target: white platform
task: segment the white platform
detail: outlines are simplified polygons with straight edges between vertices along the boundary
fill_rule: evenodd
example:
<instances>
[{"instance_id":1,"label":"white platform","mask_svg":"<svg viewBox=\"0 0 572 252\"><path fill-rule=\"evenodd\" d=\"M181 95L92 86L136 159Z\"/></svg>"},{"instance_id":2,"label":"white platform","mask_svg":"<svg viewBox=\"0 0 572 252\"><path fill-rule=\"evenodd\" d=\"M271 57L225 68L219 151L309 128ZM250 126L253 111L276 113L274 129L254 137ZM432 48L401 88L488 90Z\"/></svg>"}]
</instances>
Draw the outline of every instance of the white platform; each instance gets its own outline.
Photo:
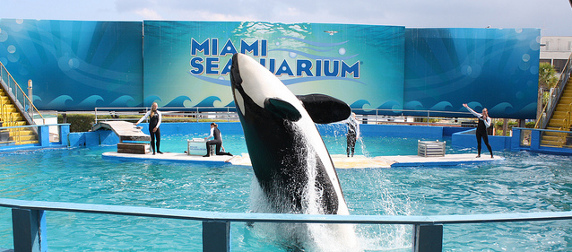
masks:
<instances>
[{"instance_id":1,"label":"white platform","mask_svg":"<svg viewBox=\"0 0 572 252\"><path fill-rule=\"evenodd\" d=\"M229 162L233 159L241 157L239 156L229 156L225 155L205 157L198 155L188 155L185 153L166 153L153 155L151 154L134 154L124 153L110 152L106 152L101 155L105 158L128 161L156 161L179 162L187 162L221 164L232 164Z\"/></svg>"},{"instance_id":2,"label":"white platform","mask_svg":"<svg viewBox=\"0 0 572 252\"><path fill-rule=\"evenodd\" d=\"M350 157L343 155L332 155L332 160L336 168L342 169L379 168L404 167L433 167L456 166L470 164L482 164L504 160L504 158L498 156L493 159L486 155L479 158L475 158L476 154L449 154L442 157L422 157L415 155L366 157L361 155ZM241 166L252 166L248 154L237 155L235 156L217 155L206 157L191 155L184 153L168 153L152 155L153 154L134 154L111 152L106 152L101 155L105 158L129 161L155 161L178 162L190 162L208 164L227 164Z\"/></svg>"}]
</instances>

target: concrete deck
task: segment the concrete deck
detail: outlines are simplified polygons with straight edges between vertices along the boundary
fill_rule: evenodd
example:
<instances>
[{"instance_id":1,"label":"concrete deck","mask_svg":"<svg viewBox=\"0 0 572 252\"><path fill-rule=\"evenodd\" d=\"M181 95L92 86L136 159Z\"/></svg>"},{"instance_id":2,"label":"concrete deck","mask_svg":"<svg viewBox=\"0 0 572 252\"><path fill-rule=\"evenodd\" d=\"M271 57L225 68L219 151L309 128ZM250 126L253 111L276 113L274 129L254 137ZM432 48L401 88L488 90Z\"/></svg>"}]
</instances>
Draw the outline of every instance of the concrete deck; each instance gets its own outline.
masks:
<instances>
[{"instance_id":1,"label":"concrete deck","mask_svg":"<svg viewBox=\"0 0 572 252\"><path fill-rule=\"evenodd\" d=\"M341 169L378 168L407 167L431 167L454 166L470 164L482 164L504 160L504 158L498 156L493 159L487 156L483 156L480 158L475 158L476 154L449 154L442 157L424 157L411 155L401 156L389 156L367 157L360 155L352 157L347 157L344 155L332 155L332 159L336 168ZM185 153L168 153L152 155L150 154L134 154L111 152L106 152L101 155L105 158L127 161L152 161L183 162L209 164L227 164L239 166L252 166L248 154L237 155L233 156L215 156L207 157L188 155Z\"/></svg>"}]
</instances>

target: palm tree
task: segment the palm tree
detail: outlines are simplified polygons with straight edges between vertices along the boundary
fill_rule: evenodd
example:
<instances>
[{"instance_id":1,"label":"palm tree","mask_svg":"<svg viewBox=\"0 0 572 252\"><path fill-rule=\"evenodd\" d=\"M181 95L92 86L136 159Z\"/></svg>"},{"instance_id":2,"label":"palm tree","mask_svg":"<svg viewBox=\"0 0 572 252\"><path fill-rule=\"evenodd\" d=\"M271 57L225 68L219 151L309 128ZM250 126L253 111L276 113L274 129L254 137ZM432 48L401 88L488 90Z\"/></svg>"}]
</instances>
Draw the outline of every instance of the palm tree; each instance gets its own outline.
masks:
<instances>
[{"instance_id":1,"label":"palm tree","mask_svg":"<svg viewBox=\"0 0 572 252\"><path fill-rule=\"evenodd\" d=\"M544 106L548 101L549 91L551 88L555 87L558 82L558 77L556 71L553 66L549 63L540 63L539 68L538 100L537 111L537 120L540 119L541 114Z\"/></svg>"}]
</instances>

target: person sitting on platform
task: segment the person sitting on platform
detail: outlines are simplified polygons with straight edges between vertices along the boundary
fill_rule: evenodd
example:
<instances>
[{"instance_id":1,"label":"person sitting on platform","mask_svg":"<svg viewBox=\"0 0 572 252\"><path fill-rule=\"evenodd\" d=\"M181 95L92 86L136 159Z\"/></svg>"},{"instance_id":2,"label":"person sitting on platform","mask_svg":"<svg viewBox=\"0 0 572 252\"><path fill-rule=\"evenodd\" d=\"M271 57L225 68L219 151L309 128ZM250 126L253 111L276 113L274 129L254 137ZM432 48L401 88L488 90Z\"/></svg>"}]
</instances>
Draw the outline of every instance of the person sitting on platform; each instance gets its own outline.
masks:
<instances>
[{"instance_id":1,"label":"person sitting on platform","mask_svg":"<svg viewBox=\"0 0 572 252\"><path fill-rule=\"evenodd\" d=\"M206 142L206 146L207 154L203 157L209 157L210 155L210 151L211 145L215 144L215 154L218 155L227 155L232 156L232 154L228 152L221 152L222 142L222 138L219 128L218 130L218 125L215 123L211 123L210 128L210 135L207 137L205 137L205 140L210 138L213 137L214 139Z\"/></svg>"}]
</instances>

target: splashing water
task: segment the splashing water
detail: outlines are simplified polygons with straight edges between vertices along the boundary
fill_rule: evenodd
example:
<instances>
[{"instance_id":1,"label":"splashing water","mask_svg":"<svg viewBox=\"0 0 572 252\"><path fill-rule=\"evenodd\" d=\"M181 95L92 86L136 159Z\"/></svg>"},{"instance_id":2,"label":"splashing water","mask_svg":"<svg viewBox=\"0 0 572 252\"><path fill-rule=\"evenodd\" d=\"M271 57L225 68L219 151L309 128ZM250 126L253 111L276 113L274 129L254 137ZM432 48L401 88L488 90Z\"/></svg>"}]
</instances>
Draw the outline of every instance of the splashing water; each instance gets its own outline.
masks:
<instances>
[{"instance_id":1,"label":"splashing water","mask_svg":"<svg viewBox=\"0 0 572 252\"><path fill-rule=\"evenodd\" d=\"M360 251L356 237L354 225L348 224L310 224L283 223L279 224L255 224L255 232L274 242L289 250L328 251ZM322 201L325 193L323 188L317 184L318 172L324 172L318 169L319 160L317 151L308 142L304 133L295 136L300 148L293 147L298 150L297 155L299 160L305 160L304 164L307 178L303 187L301 202L302 208L301 213L306 214L325 214L326 210L323 207ZM271 204L258 184L253 177L251 204L251 209L256 212L273 212ZM293 132L303 132L299 126L295 125L291 125ZM289 209L289 206L284 206L284 209Z\"/></svg>"},{"instance_id":2,"label":"splashing water","mask_svg":"<svg viewBox=\"0 0 572 252\"><path fill-rule=\"evenodd\" d=\"M346 153L347 147L347 138L348 126L344 123L335 123L331 124L328 124L327 127L319 127L323 133L325 133L324 139L327 142L333 153ZM366 147L363 137L359 136L359 137L356 141L356 148L355 155L363 155L367 157L372 157Z\"/></svg>"},{"instance_id":3,"label":"splashing water","mask_svg":"<svg viewBox=\"0 0 572 252\"><path fill-rule=\"evenodd\" d=\"M366 146L364 142L362 137L359 137L357 140L356 146L357 145L359 145L361 149L363 155L367 157L371 157L370 153L367 151Z\"/></svg>"}]
</instances>

